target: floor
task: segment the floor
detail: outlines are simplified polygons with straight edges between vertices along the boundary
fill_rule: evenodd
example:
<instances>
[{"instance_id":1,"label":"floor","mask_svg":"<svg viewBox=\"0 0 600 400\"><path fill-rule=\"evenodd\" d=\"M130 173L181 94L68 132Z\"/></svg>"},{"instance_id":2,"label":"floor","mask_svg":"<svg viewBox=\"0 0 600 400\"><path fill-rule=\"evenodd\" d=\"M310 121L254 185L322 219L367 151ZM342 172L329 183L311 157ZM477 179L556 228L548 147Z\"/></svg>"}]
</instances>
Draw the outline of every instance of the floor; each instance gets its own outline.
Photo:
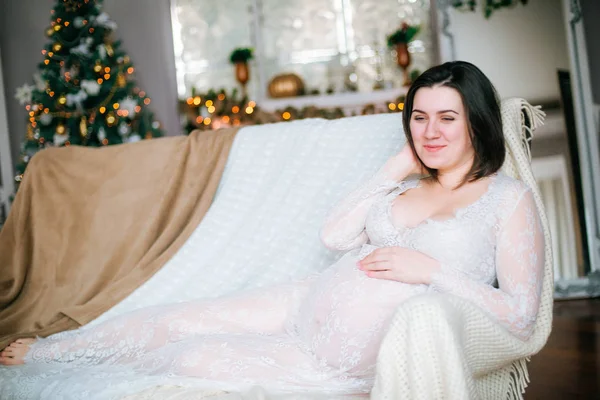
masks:
<instances>
[{"instance_id":1,"label":"floor","mask_svg":"<svg viewBox=\"0 0 600 400\"><path fill-rule=\"evenodd\" d=\"M589 300L572 300L555 302L553 330L547 344L541 352L532 358L529 369L531 381L525 395L525 400L582 399L600 399L600 298Z\"/></svg>"}]
</instances>

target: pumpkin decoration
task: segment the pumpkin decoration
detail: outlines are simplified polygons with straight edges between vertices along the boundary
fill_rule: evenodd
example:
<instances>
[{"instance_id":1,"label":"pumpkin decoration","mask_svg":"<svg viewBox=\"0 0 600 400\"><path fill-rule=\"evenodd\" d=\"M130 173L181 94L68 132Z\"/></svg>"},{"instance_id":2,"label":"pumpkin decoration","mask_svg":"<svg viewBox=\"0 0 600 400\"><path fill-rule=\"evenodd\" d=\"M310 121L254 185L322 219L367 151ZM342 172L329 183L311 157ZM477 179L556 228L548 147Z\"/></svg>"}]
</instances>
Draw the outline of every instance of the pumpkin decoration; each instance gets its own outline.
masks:
<instances>
[{"instance_id":1,"label":"pumpkin decoration","mask_svg":"<svg viewBox=\"0 0 600 400\"><path fill-rule=\"evenodd\" d=\"M298 75L291 73L277 75L270 80L268 87L269 95L273 98L279 98L303 95L305 90L303 81Z\"/></svg>"}]
</instances>

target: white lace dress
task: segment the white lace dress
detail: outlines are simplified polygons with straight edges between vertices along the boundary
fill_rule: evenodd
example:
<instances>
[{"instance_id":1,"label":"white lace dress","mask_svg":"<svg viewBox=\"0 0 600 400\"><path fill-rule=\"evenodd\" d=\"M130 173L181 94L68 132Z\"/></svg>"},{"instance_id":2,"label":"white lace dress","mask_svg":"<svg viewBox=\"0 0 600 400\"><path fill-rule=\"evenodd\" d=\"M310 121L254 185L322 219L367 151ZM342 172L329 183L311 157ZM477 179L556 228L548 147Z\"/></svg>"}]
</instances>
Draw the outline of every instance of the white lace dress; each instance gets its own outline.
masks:
<instances>
[{"instance_id":1,"label":"white lace dress","mask_svg":"<svg viewBox=\"0 0 600 400\"><path fill-rule=\"evenodd\" d=\"M391 203L400 194L419 185L419 181L387 182L376 176L344 200L332 213L321 234L327 245L347 252L324 272L301 281L214 300L202 300L148 308L121 315L94 326L56 334L34 343L24 366L0 368L0 398L5 399L101 399L118 398L157 385L173 385L244 392L257 385L272 393L327 393L335 395L368 393L373 383L378 348L395 309L408 297L434 291L445 292L468 298L489 312L498 322L517 336L525 338L529 335L536 317L541 289L544 247L543 237L531 191L522 183L499 173L493 177L485 194L473 204L456 212L454 217L444 221L428 220L415 227L393 226ZM369 278L355 264L377 247L404 246L420 251L438 260L443 268L430 285L413 285Z\"/></svg>"}]
</instances>

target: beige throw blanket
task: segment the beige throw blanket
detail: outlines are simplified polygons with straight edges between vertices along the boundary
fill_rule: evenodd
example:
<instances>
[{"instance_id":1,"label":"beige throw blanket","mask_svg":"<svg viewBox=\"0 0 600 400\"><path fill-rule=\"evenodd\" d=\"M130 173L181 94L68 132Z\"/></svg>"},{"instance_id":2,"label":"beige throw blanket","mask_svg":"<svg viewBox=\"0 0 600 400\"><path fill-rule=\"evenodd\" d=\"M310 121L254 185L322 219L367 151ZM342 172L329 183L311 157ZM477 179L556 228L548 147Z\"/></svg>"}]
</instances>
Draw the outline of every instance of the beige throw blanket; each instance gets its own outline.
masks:
<instances>
[{"instance_id":1,"label":"beige throw blanket","mask_svg":"<svg viewBox=\"0 0 600 400\"><path fill-rule=\"evenodd\" d=\"M32 158L8 219L0 235L0 349L17 337L37 335L42 336L78 327L89 322L119 302L154 274L184 243L207 212L217 188L237 129L232 128L213 132L194 132L190 136L165 138L97 149L84 147L46 149Z\"/></svg>"}]
</instances>

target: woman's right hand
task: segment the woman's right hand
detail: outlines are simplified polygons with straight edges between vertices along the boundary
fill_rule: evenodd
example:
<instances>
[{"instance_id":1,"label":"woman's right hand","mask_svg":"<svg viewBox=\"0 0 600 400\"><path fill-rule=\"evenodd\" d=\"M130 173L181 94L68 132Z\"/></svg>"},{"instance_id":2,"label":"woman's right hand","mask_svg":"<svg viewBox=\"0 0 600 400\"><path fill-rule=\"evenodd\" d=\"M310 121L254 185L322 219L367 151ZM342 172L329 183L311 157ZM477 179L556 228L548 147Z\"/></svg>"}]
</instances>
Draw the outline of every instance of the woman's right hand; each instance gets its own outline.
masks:
<instances>
[{"instance_id":1,"label":"woman's right hand","mask_svg":"<svg viewBox=\"0 0 600 400\"><path fill-rule=\"evenodd\" d=\"M390 180L402 181L408 176L414 174L422 174L423 172L422 166L419 160L415 156L409 144L407 142L400 152L390 158L384 165L383 169Z\"/></svg>"}]
</instances>

